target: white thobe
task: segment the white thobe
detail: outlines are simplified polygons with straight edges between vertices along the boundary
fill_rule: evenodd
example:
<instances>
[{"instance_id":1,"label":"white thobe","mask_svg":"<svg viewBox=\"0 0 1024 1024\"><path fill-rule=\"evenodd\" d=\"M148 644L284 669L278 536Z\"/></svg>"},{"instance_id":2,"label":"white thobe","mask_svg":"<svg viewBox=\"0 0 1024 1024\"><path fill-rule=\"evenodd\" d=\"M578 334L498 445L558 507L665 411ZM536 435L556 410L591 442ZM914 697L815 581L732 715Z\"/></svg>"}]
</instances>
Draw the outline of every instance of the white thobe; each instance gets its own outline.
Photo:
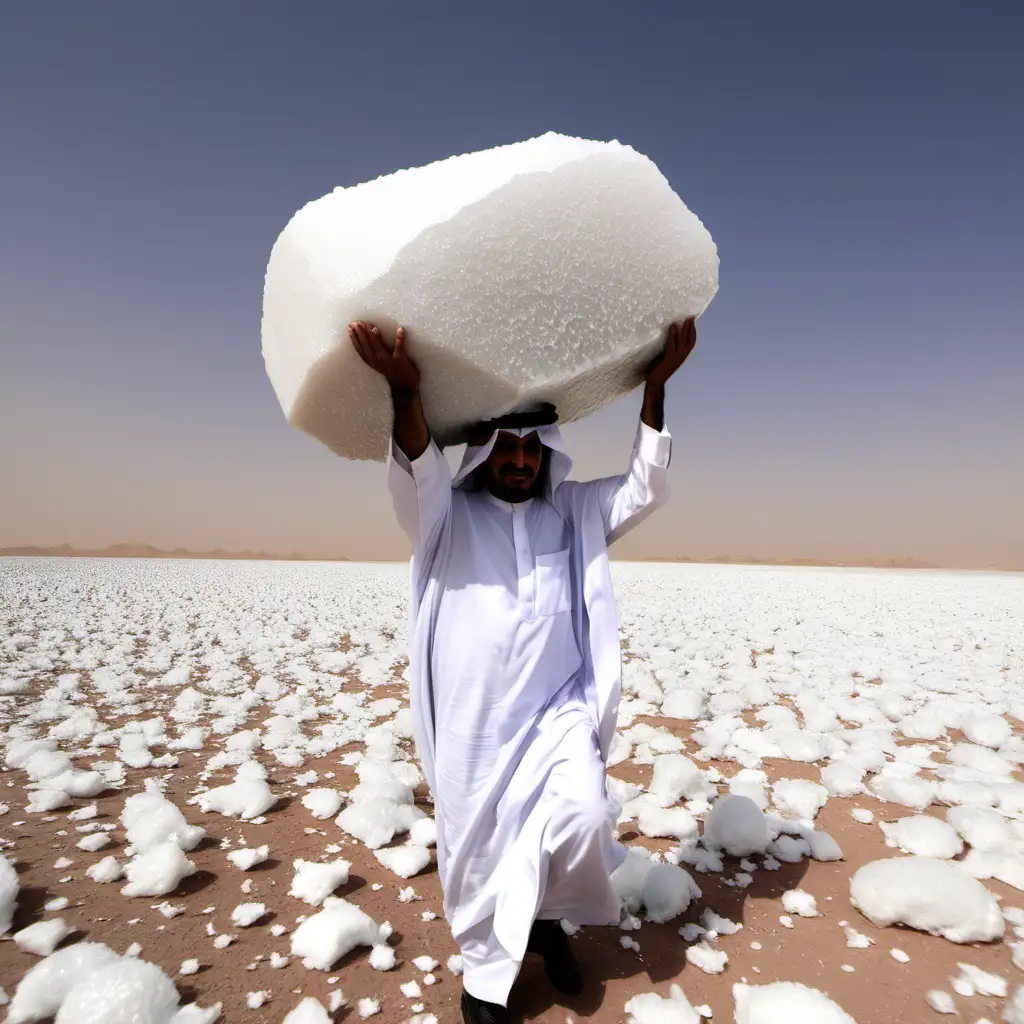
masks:
<instances>
[{"instance_id":1,"label":"white thobe","mask_svg":"<svg viewBox=\"0 0 1024 1024\"><path fill-rule=\"evenodd\" d=\"M419 749L435 804L438 858L446 916L463 954L465 988L479 999L504 1004L521 963L532 922L538 917L567 918L577 924L617 924L620 905L608 879L624 853L611 837L619 807L606 794L604 769L618 696L618 638L607 566L607 545L667 498L670 437L641 424L627 474L590 483L562 482L570 464L556 429L543 428L540 436L552 449L545 495L512 504L459 484L491 448L469 449L454 489L445 459L433 443L412 463L392 445L389 479L399 519L413 543L413 625L411 701Z\"/></svg>"}]
</instances>

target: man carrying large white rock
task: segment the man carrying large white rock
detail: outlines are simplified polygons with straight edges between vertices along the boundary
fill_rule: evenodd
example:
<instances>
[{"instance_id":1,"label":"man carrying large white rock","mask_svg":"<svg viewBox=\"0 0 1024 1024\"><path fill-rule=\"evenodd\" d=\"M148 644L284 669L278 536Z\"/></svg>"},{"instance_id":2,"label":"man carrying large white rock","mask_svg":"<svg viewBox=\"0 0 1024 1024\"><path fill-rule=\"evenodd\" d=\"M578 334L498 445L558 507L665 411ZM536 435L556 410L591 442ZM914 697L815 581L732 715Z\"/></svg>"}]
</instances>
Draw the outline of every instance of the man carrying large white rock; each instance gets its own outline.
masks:
<instances>
[{"instance_id":1,"label":"man carrying large white rock","mask_svg":"<svg viewBox=\"0 0 1024 1024\"><path fill-rule=\"evenodd\" d=\"M621 476L581 483L566 480L571 466L550 405L481 424L454 479L428 428L419 397L420 372L407 351L403 327L390 346L376 326L362 321L349 326L349 336L360 357L390 385L394 415L388 479L399 521L412 543L411 702L419 751L435 803L438 861L445 911L464 961L463 1019L470 1024L498 1024L511 1019L504 1007L526 951L541 954L551 983L564 994L579 994L583 981L559 919L579 925L617 925L621 906L609 878L626 855L612 835L619 808L606 792L605 765L614 732L620 684L620 648L607 547L668 499L671 438L664 424L664 385L694 349L696 334L693 318L669 327L662 352L647 369L641 419L628 470Z\"/></svg>"}]
</instances>

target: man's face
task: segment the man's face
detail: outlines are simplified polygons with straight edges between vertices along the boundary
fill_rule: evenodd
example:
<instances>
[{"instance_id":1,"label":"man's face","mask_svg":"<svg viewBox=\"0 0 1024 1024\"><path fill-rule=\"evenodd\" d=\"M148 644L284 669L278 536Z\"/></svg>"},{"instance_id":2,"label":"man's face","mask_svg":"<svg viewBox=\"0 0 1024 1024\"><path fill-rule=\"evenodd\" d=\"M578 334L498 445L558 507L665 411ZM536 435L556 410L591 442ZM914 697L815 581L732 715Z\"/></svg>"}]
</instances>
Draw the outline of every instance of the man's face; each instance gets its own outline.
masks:
<instances>
[{"instance_id":1,"label":"man's face","mask_svg":"<svg viewBox=\"0 0 1024 1024\"><path fill-rule=\"evenodd\" d=\"M503 500L513 502L522 501L533 496L539 488L543 463L543 446L536 431L521 438L505 431L499 431L492 449L482 468L486 487L495 496Z\"/></svg>"}]
</instances>

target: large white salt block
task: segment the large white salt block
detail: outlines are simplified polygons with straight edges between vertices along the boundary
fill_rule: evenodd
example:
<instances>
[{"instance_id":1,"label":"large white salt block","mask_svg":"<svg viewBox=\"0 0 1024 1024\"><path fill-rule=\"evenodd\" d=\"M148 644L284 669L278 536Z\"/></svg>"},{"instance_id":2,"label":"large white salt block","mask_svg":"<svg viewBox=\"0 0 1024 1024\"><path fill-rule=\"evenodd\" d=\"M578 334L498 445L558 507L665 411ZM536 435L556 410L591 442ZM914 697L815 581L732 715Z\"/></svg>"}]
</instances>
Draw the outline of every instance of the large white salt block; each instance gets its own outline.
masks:
<instances>
[{"instance_id":1,"label":"large white salt block","mask_svg":"<svg viewBox=\"0 0 1024 1024\"><path fill-rule=\"evenodd\" d=\"M649 158L618 142L596 142L551 133L525 142L455 157L334 191L299 210L274 244L266 274L262 328L263 352L270 380L289 421L346 458L382 460L386 456L392 413L386 382L360 361L346 334L349 322L364 319L378 324L390 340L399 323L407 328L407 349L421 369L423 405L434 436L442 445L463 440L466 426L542 400L553 402L562 422L579 419L635 387L660 346L668 323L702 313L717 291L718 257L712 237Z\"/></svg>"}]
</instances>

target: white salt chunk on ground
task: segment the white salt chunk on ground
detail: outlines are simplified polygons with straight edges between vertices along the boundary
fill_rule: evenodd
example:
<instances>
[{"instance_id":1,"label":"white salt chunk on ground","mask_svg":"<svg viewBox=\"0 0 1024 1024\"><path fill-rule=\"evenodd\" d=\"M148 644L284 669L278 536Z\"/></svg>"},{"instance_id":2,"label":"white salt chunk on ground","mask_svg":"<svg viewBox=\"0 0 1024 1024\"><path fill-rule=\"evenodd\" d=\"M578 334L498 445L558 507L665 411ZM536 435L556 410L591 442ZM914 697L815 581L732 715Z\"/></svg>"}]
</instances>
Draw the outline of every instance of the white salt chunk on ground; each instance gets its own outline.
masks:
<instances>
[{"instance_id":1,"label":"white salt chunk on ground","mask_svg":"<svg viewBox=\"0 0 1024 1024\"><path fill-rule=\"evenodd\" d=\"M414 980L404 983L399 986L402 993L406 998L417 999L423 994L418 983Z\"/></svg>"},{"instance_id":2,"label":"white salt chunk on ground","mask_svg":"<svg viewBox=\"0 0 1024 1024\"><path fill-rule=\"evenodd\" d=\"M921 857L900 857L872 862L863 866L854 874L850 884L850 899L860 912L878 926L901 924L961 943L993 940L1003 935L1004 923L995 899L984 887L957 865L947 861Z\"/></svg>"},{"instance_id":3,"label":"white salt chunk on ground","mask_svg":"<svg viewBox=\"0 0 1024 1024\"><path fill-rule=\"evenodd\" d=\"M179 969L179 975L189 975L197 973L199 970L200 965L198 959L192 958L183 961Z\"/></svg>"},{"instance_id":4,"label":"white salt chunk on ground","mask_svg":"<svg viewBox=\"0 0 1024 1024\"><path fill-rule=\"evenodd\" d=\"M372 947L369 959L369 963L372 969L382 971L388 971L393 969L397 963L397 957L393 948L384 944L377 944Z\"/></svg>"},{"instance_id":5,"label":"white salt chunk on ground","mask_svg":"<svg viewBox=\"0 0 1024 1024\"><path fill-rule=\"evenodd\" d=\"M698 766L683 754L677 753L668 753L655 758L652 780L649 791L663 807L668 807L684 797L691 799L707 799L715 793L715 786Z\"/></svg>"},{"instance_id":6,"label":"white salt chunk on ground","mask_svg":"<svg viewBox=\"0 0 1024 1024\"><path fill-rule=\"evenodd\" d=\"M463 961L461 955L457 954L450 955L446 963L447 968L453 975L458 976L462 974L463 968Z\"/></svg>"},{"instance_id":7,"label":"white salt chunk on ground","mask_svg":"<svg viewBox=\"0 0 1024 1024\"><path fill-rule=\"evenodd\" d=\"M652 870L654 863L643 848L629 847L625 859L612 874L610 879L613 888L626 909L631 913L638 911L643 905L643 883L648 873Z\"/></svg>"},{"instance_id":8,"label":"white salt chunk on ground","mask_svg":"<svg viewBox=\"0 0 1024 1024\"><path fill-rule=\"evenodd\" d=\"M56 912L64 909L69 905L70 901L67 897L58 897L47 901L44 905L44 910L48 912Z\"/></svg>"},{"instance_id":9,"label":"white salt chunk on ground","mask_svg":"<svg viewBox=\"0 0 1024 1024\"><path fill-rule=\"evenodd\" d=\"M717 936L734 934L743 929L743 925L718 914L712 908L705 908L701 916L701 923L704 929L713 933Z\"/></svg>"},{"instance_id":10,"label":"white salt chunk on ground","mask_svg":"<svg viewBox=\"0 0 1024 1024\"><path fill-rule=\"evenodd\" d=\"M246 994L246 1006L250 1009L257 1009L263 1006L270 996L270 992L266 990L253 991Z\"/></svg>"},{"instance_id":11,"label":"white salt chunk on ground","mask_svg":"<svg viewBox=\"0 0 1024 1024\"><path fill-rule=\"evenodd\" d=\"M758 853L764 854L771 840L770 829L762 811L753 800L746 796L728 792L716 800L704 825L703 838L705 845L715 847L732 856L743 857Z\"/></svg>"},{"instance_id":12,"label":"white salt chunk on ground","mask_svg":"<svg viewBox=\"0 0 1024 1024\"><path fill-rule=\"evenodd\" d=\"M233 910L231 916L231 923L239 927L249 927L266 915L267 911L266 906L262 903L245 903L237 905Z\"/></svg>"},{"instance_id":13,"label":"white salt chunk on ground","mask_svg":"<svg viewBox=\"0 0 1024 1024\"><path fill-rule=\"evenodd\" d=\"M136 856L123 867L128 883L120 890L123 895L132 897L165 895L175 890L183 879L195 873L196 869L194 863L187 859L179 846L174 841L167 841L144 853Z\"/></svg>"},{"instance_id":14,"label":"white salt chunk on ground","mask_svg":"<svg viewBox=\"0 0 1024 1024\"><path fill-rule=\"evenodd\" d=\"M7 1024L23 1024L52 1017L57 1011L66 996L77 983L103 968L119 962L120 956L103 943L82 941L58 951L31 968L22 978L12 999L6 1020Z\"/></svg>"},{"instance_id":15,"label":"white salt chunk on ground","mask_svg":"<svg viewBox=\"0 0 1024 1024\"><path fill-rule=\"evenodd\" d=\"M701 1015L689 1002L679 984L671 984L667 998L653 992L635 995L626 1002L624 1010L627 1015L627 1024L701 1024Z\"/></svg>"},{"instance_id":16,"label":"white salt chunk on ground","mask_svg":"<svg viewBox=\"0 0 1024 1024\"><path fill-rule=\"evenodd\" d=\"M966 805L948 808L946 815L946 820L973 850L986 851L997 850L1014 841L1014 832L1008 820L998 812L988 807Z\"/></svg>"},{"instance_id":17,"label":"white salt chunk on ground","mask_svg":"<svg viewBox=\"0 0 1024 1024\"><path fill-rule=\"evenodd\" d=\"M906 963L910 962L910 956L900 949L895 947L890 950L890 956L899 963Z\"/></svg>"},{"instance_id":18,"label":"white salt chunk on ground","mask_svg":"<svg viewBox=\"0 0 1024 1024\"><path fill-rule=\"evenodd\" d=\"M351 862L340 859L323 864L299 859L293 861L294 873L289 894L314 906L319 905L339 887L348 881Z\"/></svg>"},{"instance_id":19,"label":"white salt chunk on ground","mask_svg":"<svg viewBox=\"0 0 1024 1024\"><path fill-rule=\"evenodd\" d=\"M97 817L98 813L98 805L94 802L90 804L77 809L68 814L68 820L73 821L86 821Z\"/></svg>"},{"instance_id":20,"label":"white salt chunk on ground","mask_svg":"<svg viewBox=\"0 0 1024 1024\"><path fill-rule=\"evenodd\" d=\"M438 962L430 956L425 955L417 957L412 960L413 965L421 972L428 973L432 971L438 966Z\"/></svg>"},{"instance_id":21,"label":"white salt chunk on ground","mask_svg":"<svg viewBox=\"0 0 1024 1024\"><path fill-rule=\"evenodd\" d=\"M133 795L127 799L120 819L124 827L128 843L133 847L136 854L145 854L159 845L171 841L185 851L193 850L206 835L202 827L189 825L180 810L156 788L149 788L145 792Z\"/></svg>"},{"instance_id":22,"label":"white salt chunk on ground","mask_svg":"<svg viewBox=\"0 0 1024 1024\"><path fill-rule=\"evenodd\" d=\"M778 810L784 814L788 814L800 819L812 820L827 802L829 794L828 790L823 786L808 780L798 779L781 779L772 786L772 800Z\"/></svg>"},{"instance_id":23,"label":"white salt chunk on ground","mask_svg":"<svg viewBox=\"0 0 1024 1024\"><path fill-rule=\"evenodd\" d=\"M357 1013L361 1019L366 1019L377 1014L380 1010L380 999L373 997L364 997L359 1000L357 1004Z\"/></svg>"},{"instance_id":24,"label":"white salt chunk on ground","mask_svg":"<svg viewBox=\"0 0 1024 1024\"><path fill-rule=\"evenodd\" d=\"M1009 1002L1004 1005L1003 1014L1003 1021L1007 1024L1024 1024L1024 985L1020 985L1015 991Z\"/></svg>"},{"instance_id":25,"label":"white salt chunk on ground","mask_svg":"<svg viewBox=\"0 0 1024 1024\"><path fill-rule=\"evenodd\" d=\"M332 1024L330 1015L320 1002L315 997L304 997L298 1005L287 1014L281 1024Z\"/></svg>"},{"instance_id":26,"label":"white salt chunk on ground","mask_svg":"<svg viewBox=\"0 0 1024 1024\"><path fill-rule=\"evenodd\" d=\"M376 849L390 843L395 835L409 830L417 820L425 815L412 805L398 803L384 798L377 798L351 804L342 811L335 820L339 827L371 849Z\"/></svg>"},{"instance_id":27,"label":"white salt chunk on ground","mask_svg":"<svg viewBox=\"0 0 1024 1024\"><path fill-rule=\"evenodd\" d=\"M300 923L291 936L291 954L303 958L303 965L309 969L329 970L336 961L358 946L372 947L380 942L380 930L375 922L358 907L342 899L327 897L321 911Z\"/></svg>"},{"instance_id":28,"label":"white salt chunk on ground","mask_svg":"<svg viewBox=\"0 0 1024 1024\"><path fill-rule=\"evenodd\" d=\"M647 919L655 923L664 923L685 912L692 900L701 897L701 891L688 873L678 866L666 863L655 863L644 877L642 887L642 901L646 911Z\"/></svg>"},{"instance_id":29,"label":"white salt chunk on ground","mask_svg":"<svg viewBox=\"0 0 1024 1024\"><path fill-rule=\"evenodd\" d=\"M86 869L87 876L97 883L108 883L119 880L123 875L123 868L114 856L108 855Z\"/></svg>"},{"instance_id":30,"label":"white salt chunk on ground","mask_svg":"<svg viewBox=\"0 0 1024 1024\"><path fill-rule=\"evenodd\" d=\"M880 827L890 845L894 845L905 853L940 859L951 859L963 852L963 841L952 826L946 822L927 815L915 815L892 822L881 822Z\"/></svg>"},{"instance_id":31,"label":"white salt chunk on ground","mask_svg":"<svg viewBox=\"0 0 1024 1024\"><path fill-rule=\"evenodd\" d=\"M716 974L724 972L728 957L725 951L714 948L705 941L688 947L685 954L687 961L697 967L706 974Z\"/></svg>"},{"instance_id":32,"label":"white salt chunk on ground","mask_svg":"<svg viewBox=\"0 0 1024 1024\"><path fill-rule=\"evenodd\" d=\"M697 819L685 808L677 807L663 808L646 805L641 807L637 817L638 827L641 834L650 837L668 837L683 840L697 836L699 829Z\"/></svg>"},{"instance_id":33,"label":"white salt chunk on ground","mask_svg":"<svg viewBox=\"0 0 1024 1024\"><path fill-rule=\"evenodd\" d=\"M963 975L981 995L1006 998L1008 987L1006 979L998 975L983 970L973 965L965 963L958 963L958 967Z\"/></svg>"},{"instance_id":34,"label":"white salt chunk on ground","mask_svg":"<svg viewBox=\"0 0 1024 1024\"><path fill-rule=\"evenodd\" d=\"M32 924L14 934L13 939L16 945L24 951L42 957L49 956L63 939L76 930L68 925L63 918L52 918Z\"/></svg>"},{"instance_id":35,"label":"white salt chunk on ground","mask_svg":"<svg viewBox=\"0 0 1024 1024\"><path fill-rule=\"evenodd\" d=\"M986 747L994 749L1001 747L1009 741L1012 735L1012 727L1002 716L989 713L977 713L967 718L962 725L962 729L967 738L973 743Z\"/></svg>"},{"instance_id":36,"label":"white salt chunk on ground","mask_svg":"<svg viewBox=\"0 0 1024 1024\"><path fill-rule=\"evenodd\" d=\"M871 824L874 820L874 814L871 810L862 808L853 808L850 813L853 818L860 823L865 824Z\"/></svg>"},{"instance_id":37,"label":"white salt chunk on ground","mask_svg":"<svg viewBox=\"0 0 1024 1024\"><path fill-rule=\"evenodd\" d=\"M917 811L924 811L935 799L935 785L930 781L915 777L905 777L877 775L870 784L870 789L876 796L885 801L909 807Z\"/></svg>"},{"instance_id":38,"label":"white salt chunk on ground","mask_svg":"<svg viewBox=\"0 0 1024 1024\"><path fill-rule=\"evenodd\" d=\"M414 845L427 847L436 845L437 831L436 821L432 818L424 817L414 822L409 832L409 842Z\"/></svg>"},{"instance_id":39,"label":"white salt chunk on ground","mask_svg":"<svg viewBox=\"0 0 1024 1024\"><path fill-rule=\"evenodd\" d=\"M733 988L735 1024L841 1024L856 1024L853 1018L826 995L818 990L794 982L780 982L762 986L735 984Z\"/></svg>"},{"instance_id":40,"label":"white salt chunk on ground","mask_svg":"<svg viewBox=\"0 0 1024 1024\"><path fill-rule=\"evenodd\" d=\"M430 852L426 846L406 845L373 850L374 856L385 867L401 878L409 878L421 871L430 863Z\"/></svg>"},{"instance_id":41,"label":"white salt chunk on ground","mask_svg":"<svg viewBox=\"0 0 1024 1024\"><path fill-rule=\"evenodd\" d=\"M117 962L86 975L71 988L56 1014L55 1024L136 1024L142 1020L163 1023L169 1020L178 1008L179 998L173 982L161 969L152 963L130 958L123 958Z\"/></svg>"},{"instance_id":42,"label":"white salt chunk on ground","mask_svg":"<svg viewBox=\"0 0 1024 1024\"><path fill-rule=\"evenodd\" d=\"M815 897L805 891L798 889L785 891L782 896L782 903L785 910L789 913L804 917L812 917L821 916L817 909Z\"/></svg>"},{"instance_id":43,"label":"white salt chunk on ground","mask_svg":"<svg viewBox=\"0 0 1024 1024\"><path fill-rule=\"evenodd\" d=\"M269 845L263 845L255 848L244 848L229 852L226 857L234 866L244 871L266 861L269 856Z\"/></svg>"},{"instance_id":44,"label":"white salt chunk on ground","mask_svg":"<svg viewBox=\"0 0 1024 1024\"><path fill-rule=\"evenodd\" d=\"M236 780L230 784L209 790L198 797L198 805L203 812L216 812L226 816L238 817L243 820L250 820L262 815L276 805L278 799L272 792L265 779L247 777L242 773L243 765Z\"/></svg>"},{"instance_id":45,"label":"white salt chunk on ground","mask_svg":"<svg viewBox=\"0 0 1024 1024\"><path fill-rule=\"evenodd\" d=\"M846 946L849 948L867 948L873 944L873 940L866 935L857 931L851 927L848 926L844 928L844 932L846 939Z\"/></svg>"},{"instance_id":46,"label":"white salt chunk on ground","mask_svg":"<svg viewBox=\"0 0 1024 1024\"><path fill-rule=\"evenodd\" d=\"M925 995L925 999L929 1006L938 1013L948 1015L956 1014L958 1013L954 999L950 994L941 990L932 989L927 991Z\"/></svg>"},{"instance_id":47,"label":"white salt chunk on ground","mask_svg":"<svg viewBox=\"0 0 1024 1024\"><path fill-rule=\"evenodd\" d=\"M4 934L10 930L16 908L20 885L16 870L11 862L5 856L0 856L0 935Z\"/></svg>"},{"instance_id":48,"label":"white salt chunk on ground","mask_svg":"<svg viewBox=\"0 0 1024 1024\"><path fill-rule=\"evenodd\" d=\"M328 788L319 788L308 791L302 798L301 804L311 812L313 817L317 819L325 819L336 815L340 809L343 801L340 793L336 790Z\"/></svg>"},{"instance_id":49,"label":"white salt chunk on ground","mask_svg":"<svg viewBox=\"0 0 1024 1024\"><path fill-rule=\"evenodd\" d=\"M216 936L213 943L215 948L220 949L227 948L233 941L233 937L228 934L224 933Z\"/></svg>"},{"instance_id":50,"label":"white salt chunk on ground","mask_svg":"<svg viewBox=\"0 0 1024 1024\"><path fill-rule=\"evenodd\" d=\"M843 797L852 797L864 791L863 779L865 774L864 770L848 762L836 761L829 764L821 770L821 781L831 795Z\"/></svg>"},{"instance_id":51,"label":"white salt chunk on ground","mask_svg":"<svg viewBox=\"0 0 1024 1024\"><path fill-rule=\"evenodd\" d=\"M111 844L111 840L109 836L102 832L96 832L85 836L76 843L76 847L81 850L88 852L96 852Z\"/></svg>"},{"instance_id":52,"label":"white salt chunk on ground","mask_svg":"<svg viewBox=\"0 0 1024 1024\"><path fill-rule=\"evenodd\" d=\"M267 372L288 420L346 458L385 459L391 430L391 408L385 385L360 363L345 334L346 323L374 315L382 325L416 324L407 343L422 372L424 405L434 438L442 445L459 439L461 427L541 397L553 402L563 423L587 415L634 387L640 371L659 349L664 324L703 312L717 289L718 257L711 237L648 158L624 145L570 138L550 132L540 138L445 160L332 192L296 213L273 247L265 279L262 336Z\"/></svg>"}]
</instances>

